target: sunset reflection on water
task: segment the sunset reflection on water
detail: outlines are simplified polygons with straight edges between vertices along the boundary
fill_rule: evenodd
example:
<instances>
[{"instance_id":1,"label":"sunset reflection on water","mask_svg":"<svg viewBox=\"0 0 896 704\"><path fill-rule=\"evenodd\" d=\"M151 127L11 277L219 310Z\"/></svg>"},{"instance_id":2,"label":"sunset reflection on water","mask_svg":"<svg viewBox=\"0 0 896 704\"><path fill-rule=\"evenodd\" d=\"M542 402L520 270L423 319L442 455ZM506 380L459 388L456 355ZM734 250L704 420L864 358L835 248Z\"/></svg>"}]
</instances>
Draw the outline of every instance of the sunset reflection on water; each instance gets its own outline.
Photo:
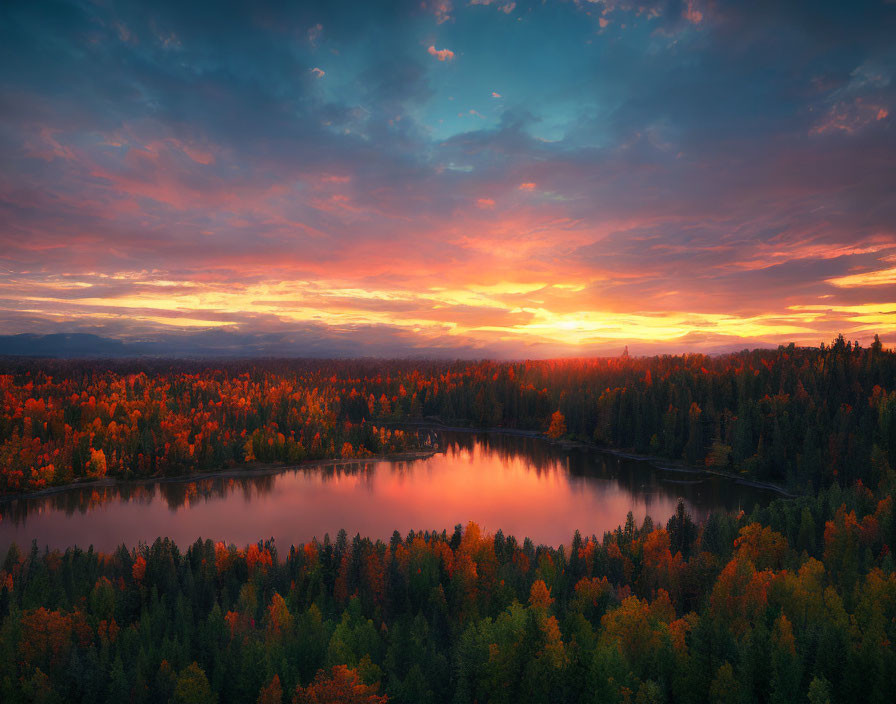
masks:
<instances>
[{"instance_id":1,"label":"sunset reflection on water","mask_svg":"<svg viewBox=\"0 0 896 704\"><path fill-rule=\"evenodd\" d=\"M395 530L452 530L456 524L475 520L485 529L553 545L568 542L575 530L599 536L625 522L629 510L640 524L646 514L664 522L674 511L679 495L697 518L716 508L749 510L755 502L768 502L770 495L720 478L660 471L644 462L580 450L566 452L539 439L492 434L442 432L440 453L426 459L321 465L267 474L82 488L0 504L0 550L12 542L60 548L75 544L109 551L122 543L131 546L167 535L183 546L201 537L242 545L272 536L281 547L340 531L387 540Z\"/></svg>"}]
</instances>

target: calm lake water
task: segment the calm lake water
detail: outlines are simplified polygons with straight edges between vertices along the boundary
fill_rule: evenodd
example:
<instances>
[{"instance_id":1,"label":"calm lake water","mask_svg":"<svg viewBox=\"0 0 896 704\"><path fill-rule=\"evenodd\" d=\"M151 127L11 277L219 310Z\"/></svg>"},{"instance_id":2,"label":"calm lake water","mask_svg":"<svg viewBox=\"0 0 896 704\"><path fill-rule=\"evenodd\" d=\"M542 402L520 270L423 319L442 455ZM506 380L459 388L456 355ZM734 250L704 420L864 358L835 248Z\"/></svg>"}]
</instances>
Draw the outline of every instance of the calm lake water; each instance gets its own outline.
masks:
<instances>
[{"instance_id":1,"label":"calm lake water","mask_svg":"<svg viewBox=\"0 0 896 704\"><path fill-rule=\"evenodd\" d=\"M349 534L388 539L397 528L404 536L409 530L452 530L456 524L477 521L486 531L531 538L538 544L568 544L577 528L586 536L617 528L631 509L639 525L646 514L665 524L681 496L696 519L716 508L751 510L755 503L767 503L774 495L724 479L657 469L648 463L585 450L564 451L539 439L496 434L443 432L439 434L442 451L428 459L317 466L265 475L74 489L47 496L0 502L0 556L14 540L23 549L36 539L40 547L60 548L75 545L109 551L123 543L129 547L167 535L184 547L201 537L243 545L272 537L281 548L346 529Z\"/></svg>"}]
</instances>

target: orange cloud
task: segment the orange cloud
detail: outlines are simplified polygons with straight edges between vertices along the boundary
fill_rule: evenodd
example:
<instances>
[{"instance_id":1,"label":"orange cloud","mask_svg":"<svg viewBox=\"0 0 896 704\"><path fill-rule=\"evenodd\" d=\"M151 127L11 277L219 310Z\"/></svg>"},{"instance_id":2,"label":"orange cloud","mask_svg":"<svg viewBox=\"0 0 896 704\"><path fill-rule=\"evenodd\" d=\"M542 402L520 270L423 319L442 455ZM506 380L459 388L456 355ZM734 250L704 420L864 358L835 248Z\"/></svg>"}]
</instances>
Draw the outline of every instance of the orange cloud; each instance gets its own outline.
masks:
<instances>
[{"instance_id":1,"label":"orange cloud","mask_svg":"<svg viewBox=\"0 0 896 704\"><path fill-rule=\"evenodd\" d=\"M433 0L430 4L430 8L436 18L437 24L442 24L450 19L453 8L451 0ZM425 3L423 5L425 8Z\"/></svg>"},{"instance_id":2,"label":"orange cloud","mask_svg":"<svg viewBox=\"0 0 896 704\"><path fill-rule=\"evenodd\" d=\"M430 45L427 51L431 56L433 56L442 62L450 60L453 60L455 55L454 52L448 49L436 49L434 45Z\"/></svg>"},{"instance_id":3,"label":"orange cloud","mask_svg":"<svg viewBox=\"0 0 896 704\"><path fill-rule=\"evenodd\" d=\"M886 107L868 102L859 97L852 101L839 101L832 106L821 120L809 130L811 135L821 135L839 132L852 135L871 124L886 119L889 113Z\"/></svg>"},{"instance_id":4,"label":"orange cloud","mask_svg":"<svg viewBox=\"0 0 896 704\"><path fill-rule=\"evenodd\" d=\"M695 0L688 0L688 1L682 15L685 19L693 24L699 24L703 19L703 14L697 7Z\"/></svg>"},{"instance_id":5,"label":"orange cloud","mask_svg":"<svg viewBox=\"0 0 896 704\"><path fill-rule=\"evenodd\" d=\"M470 0L470 5L479 5L486 6L494 4L497 6L498 11L508 14L512 13L516 6L516 3L512 1L499 5L497 4L499 0Z\"/></svg>"},{"instance_id":6,"label":"orange cloud","mask_svg":"<svg viewBox=\"0 0 896 704\"><path fill-rule=\"evenodd\" d=\"M837 287L846 288L858 286L867 286L896 285L896 267L892 268L849 275L827 279L827 282Z\"/></svg>"}]
</instances>

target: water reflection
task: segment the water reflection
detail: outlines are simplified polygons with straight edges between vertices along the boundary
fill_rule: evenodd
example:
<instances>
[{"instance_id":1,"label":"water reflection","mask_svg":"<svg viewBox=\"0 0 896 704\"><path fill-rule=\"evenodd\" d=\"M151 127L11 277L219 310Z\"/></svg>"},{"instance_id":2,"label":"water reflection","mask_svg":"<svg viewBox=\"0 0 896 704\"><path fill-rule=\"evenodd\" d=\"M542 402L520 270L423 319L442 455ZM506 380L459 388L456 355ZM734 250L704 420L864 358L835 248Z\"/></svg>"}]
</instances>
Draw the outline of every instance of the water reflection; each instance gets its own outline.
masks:
<instances>
[{"instance_id":1,"label":"water reflection","mask_svg":"<svg viewBox=\"0 0 896 704\"><path fill-rule=\"evenodd\" d=\"M568 541L575 529L598 536L622 523L630 509L639 521L647 514L664 522L681 496L698 519L714 508L748 509L771 498L767 493L715 477L661 471L644 462L582 450L564 451L537 438L490 434L442 432L439 441L442 452L425 460L331 463L270 474L212 477L187 481L132 483L106 487L79 487L55 494L0 503L0 550L14 540L23 545L35 538L41 546L93 545L104 550L168 535L184 545L201 536L243 544L271 536L284 545L342 529L388 539L393 530L450 529L457 523L475 520L487 528L552 544Z\"/></svg>"},{"instance_id":2,"label":"water reflection","mask_svg":"<svg viewBox=\"0 0 896 704\"><path fill-rule=\"evenodd\" d=\"M234 495L241 496L245 502L273 493L277 482L277 473L254 473L249 475L183 479L159 482L133 482L108 486L71 488L61 492L44 496L16 500L0 505L0 520L18 524L27 522L29 516L46 511L61 512L68 516L83 514L111 502L139 505L147 505L158 499L170 510L174 512L183 507L190 507L202 502L221 499ZM291 469L284 472L316 473L325 481L343 476L355 476L373 473L376 463L359 461L354 463L315 465L307 468Z\"/></svg>"}]
</instances>

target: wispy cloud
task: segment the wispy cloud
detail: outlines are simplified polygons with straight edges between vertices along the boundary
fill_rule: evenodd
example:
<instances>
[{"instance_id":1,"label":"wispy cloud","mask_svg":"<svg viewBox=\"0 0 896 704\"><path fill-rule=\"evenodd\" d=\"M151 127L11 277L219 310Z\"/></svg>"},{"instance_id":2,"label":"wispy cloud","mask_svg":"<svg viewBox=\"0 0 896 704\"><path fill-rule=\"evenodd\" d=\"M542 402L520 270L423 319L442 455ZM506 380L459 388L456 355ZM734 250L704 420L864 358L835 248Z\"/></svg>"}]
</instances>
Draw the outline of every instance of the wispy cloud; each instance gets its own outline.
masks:
<instances>
[{"instance_id":1,"label":"wispy cloud","mask_svg":"<svg viewBox=\"0 0 896 704\"><path fill-rule=\"evenodd\" d=\"M889 286L896 285L896 267L879 270L853 274L831 278L826 281L835 286L843 288L858 286Z\"/></svg>"}]
</instances>

